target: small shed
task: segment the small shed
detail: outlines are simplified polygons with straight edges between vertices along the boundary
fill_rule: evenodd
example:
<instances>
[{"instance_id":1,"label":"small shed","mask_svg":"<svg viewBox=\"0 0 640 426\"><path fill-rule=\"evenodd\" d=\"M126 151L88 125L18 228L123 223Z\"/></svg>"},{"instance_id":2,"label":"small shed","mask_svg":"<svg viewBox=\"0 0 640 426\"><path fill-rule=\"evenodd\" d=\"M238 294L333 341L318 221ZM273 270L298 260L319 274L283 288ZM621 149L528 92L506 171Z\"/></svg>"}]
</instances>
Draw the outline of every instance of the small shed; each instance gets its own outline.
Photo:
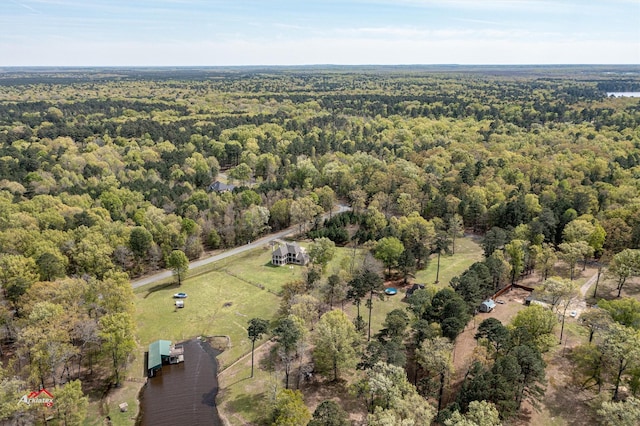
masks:
<instances>
[{"instance_id":1,"label":"small shed","mask_svg":"<svg viewBox=\"0 0 640 426\"><path fill-rule=\"evenodd\" d=\"M406 290L406 297L410 297L414 292L418 290L425 289L425 285L421 284L413 284L413 286Z\"/></svg>"},{"instance_id":2,"label":"small shed","mask_svg":"<svg viewBox=\"0 0 640 426\"><path fill-rule=\"evenodd\" d=\"M496 304L494 300L492 299L488 299L484 301L483 301L480 306L479 311L487 313L492 311L495 308Z\"/></svg>"}]
</instances>

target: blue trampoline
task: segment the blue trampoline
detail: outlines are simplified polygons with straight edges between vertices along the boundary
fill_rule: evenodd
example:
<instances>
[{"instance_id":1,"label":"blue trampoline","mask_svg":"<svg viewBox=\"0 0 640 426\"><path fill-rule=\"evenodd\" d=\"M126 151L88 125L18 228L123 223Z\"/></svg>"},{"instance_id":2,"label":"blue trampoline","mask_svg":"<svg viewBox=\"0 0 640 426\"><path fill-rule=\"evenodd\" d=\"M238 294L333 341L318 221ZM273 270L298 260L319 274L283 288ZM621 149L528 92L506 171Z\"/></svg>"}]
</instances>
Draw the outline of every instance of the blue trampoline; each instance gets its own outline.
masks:
<instances>
[{"instance_id":1,"label":"blue trampoline","mask_svg":"<svg viewBox=\"0 0 640 426\"><path fill-rule=\"evenodd\" d=\"M397 289L393 287L388 287L390 288L386 288L384 292L388 295L393 295L397 294Z\"/></svg>"}]
</instances>

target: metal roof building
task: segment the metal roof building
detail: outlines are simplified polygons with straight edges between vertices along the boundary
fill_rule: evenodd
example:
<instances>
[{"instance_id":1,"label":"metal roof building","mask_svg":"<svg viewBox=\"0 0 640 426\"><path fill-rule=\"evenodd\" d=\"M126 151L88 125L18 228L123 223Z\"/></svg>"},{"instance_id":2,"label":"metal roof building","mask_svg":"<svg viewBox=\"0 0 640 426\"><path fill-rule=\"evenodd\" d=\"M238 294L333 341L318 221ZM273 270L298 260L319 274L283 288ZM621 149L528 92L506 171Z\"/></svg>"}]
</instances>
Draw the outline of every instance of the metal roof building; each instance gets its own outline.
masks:
<instances>
[{"instance_id":1,"label":"metal roof building","mask_svg":"<svg viewBox=\"0 0 640 426\"><path fill-rule=\"evenodd\" d=\"M170 356L171 350L171 341L165 340L158 340L149 344L148 361L148 376L154 376L155 372L162 368L163 361L167 362Z\"/></svg>"}]
</instances>

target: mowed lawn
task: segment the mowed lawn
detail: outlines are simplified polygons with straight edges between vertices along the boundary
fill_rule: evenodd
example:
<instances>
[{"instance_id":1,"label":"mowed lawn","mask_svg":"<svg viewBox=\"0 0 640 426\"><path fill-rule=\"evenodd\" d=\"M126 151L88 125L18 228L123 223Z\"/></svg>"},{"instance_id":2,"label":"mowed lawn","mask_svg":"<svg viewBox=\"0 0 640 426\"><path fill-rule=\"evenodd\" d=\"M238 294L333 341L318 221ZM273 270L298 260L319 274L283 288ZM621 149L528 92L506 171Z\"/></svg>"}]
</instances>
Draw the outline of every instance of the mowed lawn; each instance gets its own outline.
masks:
<instances>
[{"instance_id":1,"label":"mowed lawn","mask_svg":"<svg viewBox=\"0 0 640 426\"><path fill-rule=\"evenodd\" d=\"M277 268L266 265L270 255L270 251L258 249L211 264L208 271L199 270L197 275L188 277L180 287L170 284L151 285L135 290L136 298L138 334L140 344L144 349L150 342L160 339L171 340L175 342L201 336L229 336L230 346L219 358L222 366L228 365L249 351L250 347L246 329L248 320L255 317L272 320L279 308L280 300L277 294L284 283L301 277L304 268L297 266L292 269L285 267ZM189 296L184 300L185 308L176 309L173 294L177 292L185 292Z\"/></svg>"},{"instance_id":2,"label":"mowed lawn","mask_svg":"<svg viewBox=\"0 0 640 426\"><path fill-rule=\"evenodd\" d=\"M215 269L226 273L232 276L257 286L262 286L269 291L278 294L284 283L302 278L304 267L288 265L278 266L271 265L271 257L272 251L267 245L261 249L252 250L215 263ZM300 245L306 248L306 243Z\"/></svg>"},{"instance_id":3,"label":"mowed lawn","mask_svg":"<svg viewBox=\"0 0 640 426\"><path fill-rule=\"evenodd\" d=\"M474 263L483 260L483 250L480 244L480 238L473 236L468 236L456 239L455 255L442 255L440 261L439 282L438 287L443 287L448 285L452 278L460 275L465 271ZM432 255L426 268L416 273L414 282L422 284L434 284L437 271L437 255Z\"/></svg>"}]
</instances>

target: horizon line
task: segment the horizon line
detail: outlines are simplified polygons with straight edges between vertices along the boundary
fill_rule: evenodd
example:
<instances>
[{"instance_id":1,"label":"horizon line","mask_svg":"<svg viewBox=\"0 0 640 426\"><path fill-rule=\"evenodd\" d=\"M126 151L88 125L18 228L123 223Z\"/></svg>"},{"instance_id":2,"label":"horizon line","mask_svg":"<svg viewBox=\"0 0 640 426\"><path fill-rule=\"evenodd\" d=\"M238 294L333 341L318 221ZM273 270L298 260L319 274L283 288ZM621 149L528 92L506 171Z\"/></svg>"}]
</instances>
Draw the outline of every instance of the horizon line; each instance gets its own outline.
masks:
<instances>
[{"instance_id":1,"label":"horizon line","mask_svg":"<svg viewBox=\"0 0 640 426\"><path fill-rule=\"evenodd\" d=\"M493 63L408 63L386 64L375 63L351 64L322 63L304 64L238 64L216 65L115 65L0 65L0 69L30 68L34 69L51 68L76 69L99 68L117 68L121 69L144 68L246 68L254 67L271 68L291 68L314 67L351 67L533 67L548 66L552 67L563 66L568 66L572 67L581 66L623 66L640 67L640 63L595 63L503 63L499 64Z\"/></svg>"}]
</instances>

